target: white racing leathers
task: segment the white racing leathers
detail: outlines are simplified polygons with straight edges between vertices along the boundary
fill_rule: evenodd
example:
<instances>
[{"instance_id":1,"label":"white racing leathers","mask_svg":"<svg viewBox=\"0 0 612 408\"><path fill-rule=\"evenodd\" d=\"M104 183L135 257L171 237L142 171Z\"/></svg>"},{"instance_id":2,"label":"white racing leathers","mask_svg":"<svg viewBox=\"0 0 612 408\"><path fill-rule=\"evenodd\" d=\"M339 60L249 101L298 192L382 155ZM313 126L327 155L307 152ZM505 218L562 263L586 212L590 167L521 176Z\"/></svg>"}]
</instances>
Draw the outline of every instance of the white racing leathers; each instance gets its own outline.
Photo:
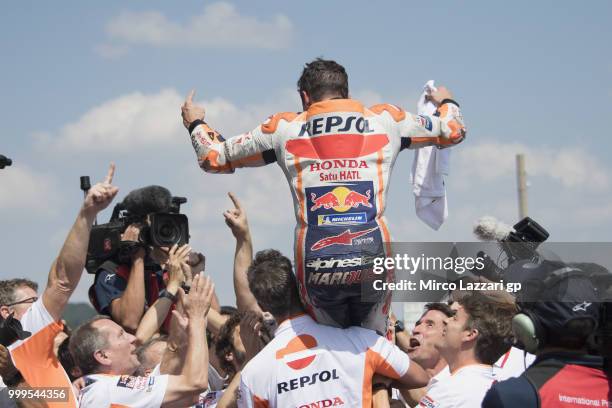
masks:
<instances>
[{"instance_id":1,"label":"white racing leathers","mask_svg":"<svg viewBox=\"0 0 612 408\"><path fill-rule=\"evenodd\" d=\"M419 116L408 113L393 105L383 104L367 108L357 101L348 99L333 99L312 104L305 113L277 113L252 131L226 140L202 121L191 124L191 138L201 168L208 172L228 173L239 167L255 167L277 162L285 174L292 193L297 224L295 230L295 266L300 295L309 314L320 323L341 327L362 326L385 333L391 298L390 293L373 290L372 283L376 279L393 280L392 270L378 276L372 273L374 257L389 255L391 238L384 214L387 190L393 165L400 150L431 145L447 147L462 141L466 135L459 106L452 100L442 104L434 116Z\"/></svg>"}]
</instances>

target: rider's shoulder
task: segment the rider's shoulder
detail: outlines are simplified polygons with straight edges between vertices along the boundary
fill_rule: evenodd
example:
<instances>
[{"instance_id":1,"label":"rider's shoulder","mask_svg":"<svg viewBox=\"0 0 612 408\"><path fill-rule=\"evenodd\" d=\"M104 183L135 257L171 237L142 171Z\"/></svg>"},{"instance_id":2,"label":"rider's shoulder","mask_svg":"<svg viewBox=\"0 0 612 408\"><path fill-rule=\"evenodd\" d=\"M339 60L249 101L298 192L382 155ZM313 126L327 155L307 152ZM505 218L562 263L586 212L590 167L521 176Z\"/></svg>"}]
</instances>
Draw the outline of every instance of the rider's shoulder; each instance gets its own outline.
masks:
<instances>
[{"instance_id":1,"label":"rider's shoulder","mask_svg":"<svg viewBox=\"0 0 612 408\"><path fill-rule=\"evenodd\" d=\"M404 120L406 116L406 112L402 109L396 105L385 103L381 104L377 104L370 107L369 108L370 111L377 115L379 115L385 112L389 113L392 118L397 122Z\"/></svg>"},{"instance_id":2,"label":"rider's shoulder","mask_svg":"<svg viewBox=\"0 0 612 408\"><path fill-rule=\"evenodd\" d=\"M295 120L300 114L293 112L280 112L272 115L268 117L264 123L262 123L261 128L264 133L274 133L277 129L280 122L281 121L291 122Z\"/></svg>"}]
</instances>

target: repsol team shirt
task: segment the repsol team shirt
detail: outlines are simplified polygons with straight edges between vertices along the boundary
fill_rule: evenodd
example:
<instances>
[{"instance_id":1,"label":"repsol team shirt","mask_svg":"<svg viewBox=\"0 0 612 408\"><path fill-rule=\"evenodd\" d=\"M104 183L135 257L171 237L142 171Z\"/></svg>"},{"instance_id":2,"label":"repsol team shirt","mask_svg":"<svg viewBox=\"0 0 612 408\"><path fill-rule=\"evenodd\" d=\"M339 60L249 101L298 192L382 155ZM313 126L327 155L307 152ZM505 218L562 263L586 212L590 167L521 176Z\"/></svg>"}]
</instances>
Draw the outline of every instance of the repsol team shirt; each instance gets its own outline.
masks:
<instances>
[{"instance_id":1,"label":"repsol team shirt","mask_svg":"<svg viewBox=\"0 0 612 408\"><path fill-rule=\"evenodd\" d=\"M346 317L357 312L343 307L350 303L349 298L362 298L361 283L374 281L377 277L372 273L374 257L389 254L391 237L384 215L387 194L392 168L401 150L429 145L448 146L458 143L464 138L465 130L459 106L450 102L441 105L435 116L416 116L388 103L367 108L357 101L349 99L335 99L314 103L303 113L277 113L252 131L226 140L204 124L197 124L191 131L191 139L201 168L207 172L231 174L236 168L261 166L276 162L285 173L292 195L296 219L294 260L300 295L308 313L321 323L342 327L360 324L383 333L387 330L386 320L391 296L379 299L380 293L371 293L371 303L384 302L367 321L357 322Z\"/></svg>"},{"instance_id":2,"label":"repsol team shirt","mask_svg":"<svg viewBox=\"0 0 612 408\"><path fill-rule=\"evenodd\" d=\"M45 400L49 408L72 408L77 406L76 400L70 380L67 374L57 358L53 350L54 340L57 334L63 330L62 323L54 320L45 307L40 297L23 316L20 320L23 330L30 332L31 336L24 340L13 343L8 348L15 366L21 373L27 384L31 387L42 387L50 390L54 388L59 389L50 397L58 396L58 400L50 399ZM63 399L65 401L57 401Z\"/></svg>"},{"instance_id":3,"label":"repsol team shirt","mask_svg":"<svg viewBox=\"0 0 612 408\"><path fill-rule=\"evenodd\" d=\"M246 365L241 375L240 394L238 402L239 407L271 408L308 407L370 407L372 402L372 376L376 373L395 379L402 377L408 370L410 361L407 355L389 341L370 330L354 327L343 329L320 325L307 315L303 315L286 321L279 326L272 341Z\"/></svg>"},{"instance_id":4,"label":"repsol team shirt","mask_svg":"<svg viewBox=\"0 0 612 408\"><path fill-rule=\"evenodd\" d=\"M79 403L81 408L157 408L161 407L168 383L168 375L163 375L144 377L125 375L118 376L116 375L94 374L85 377L86 386L80 391Z\"/></svg>"},{"instance_id":5,"label":"repsol team shirt","mask_svg":"<svg viewBox=\"0 0 612 408\"><path fill-rule=\"evenodd\" d=\"M420 401L418 407L433 408L469 408L480 407L486 393L493 383L495 378L492 366L476 364L463 367L452 374L432 378L428 387L427 393Z\"/></svg>"}]
</instances>

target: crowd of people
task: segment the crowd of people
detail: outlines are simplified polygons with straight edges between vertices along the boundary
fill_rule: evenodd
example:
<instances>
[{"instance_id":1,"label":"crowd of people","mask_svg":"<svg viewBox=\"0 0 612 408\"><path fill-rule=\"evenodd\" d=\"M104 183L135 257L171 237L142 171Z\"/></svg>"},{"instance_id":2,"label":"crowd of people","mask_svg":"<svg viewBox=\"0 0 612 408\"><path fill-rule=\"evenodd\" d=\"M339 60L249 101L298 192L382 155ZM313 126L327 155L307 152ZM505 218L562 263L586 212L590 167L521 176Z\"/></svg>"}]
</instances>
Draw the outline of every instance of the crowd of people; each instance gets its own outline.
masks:
<instances>
[{"instance_id":1,"label":"crowd of people","mask_svg":"<svg viewBox=\"0 0 612 408\"><path fill-rule=\"evenodd\" d=\"M74 328L68 328L61 317L84 272L93 222L98 213L109 206L119 191L113 184L114 164L103 181L90 188L40 295L37 284L25 278L0 280L0 404L4 407L257 407L548 407L609 406L610 389L602 358L589 353L589 342L600 320L601 305L585 301L596 297L590 280L569 266L549 261L535 267L543 277L542 291L551 291L570 279L573 283L564 293L564 301L524 301L503 290L452 291L443 302L427 303L417 322L402 322L390 311L391 292L368 291L372 257L389 255L389 232L383 215L389 174L399 151L430 146L447 148L463 141L466 131L459 108L449 91L441 87L429 96L437 111L433 116L413 115L389 104L368 108L349 98L345 69L333 61L319 59L307 64L298 84L304 112L277 114L251 132L226 140L204 121L204 109L193 103L193 91L182 106L183 122L190 135L201 169L210 172L233 172L235 168L279 163L291 185L297 220L294 261L272 248L255 253L246 212L238 197L229 192L233 207L222 214L236 244L233 268L235 306L220 306L212 279L205 272L205 256L185 244L159 247L141 239L148 218L129 224L120 237L131 249L120 258L99 264L89 294L98 315ZM389 270L381 279L393 280Z\"/></svg>"}]
</instances>

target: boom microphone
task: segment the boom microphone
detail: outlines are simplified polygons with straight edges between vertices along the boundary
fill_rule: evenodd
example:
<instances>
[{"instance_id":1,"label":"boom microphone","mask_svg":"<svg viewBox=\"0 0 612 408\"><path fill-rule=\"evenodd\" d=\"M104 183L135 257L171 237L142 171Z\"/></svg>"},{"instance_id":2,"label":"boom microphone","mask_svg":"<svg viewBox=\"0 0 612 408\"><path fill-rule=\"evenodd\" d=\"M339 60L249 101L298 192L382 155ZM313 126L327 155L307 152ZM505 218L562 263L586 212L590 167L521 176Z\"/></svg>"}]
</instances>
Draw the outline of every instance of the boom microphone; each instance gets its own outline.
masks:
<instances>
[{"instance_id":1,"label":"boom microphone","mask_svg":"<svg viewBox=\"0 0 612 408\"><path fill-rule=\"evenodd\" d=\"M161 186L153 185L131 191L124 199L122 203L123 208L133 215L140 216L144 216L151 213L168 212L172 205L172 196L169 190Z\"/></svg>"},{"instance_id":2,"label":"boom microphone","mask_svg":"<svg viewBox=\"0 0 612 408\"><path fill-rule=\"evenodd\" d=\"M498 242L506 240L510 233L514 231L512 227L491 216L483 216L474 224L473 232L478 239L482 241L498 241Z\"/></svg>"}]
</instances>

